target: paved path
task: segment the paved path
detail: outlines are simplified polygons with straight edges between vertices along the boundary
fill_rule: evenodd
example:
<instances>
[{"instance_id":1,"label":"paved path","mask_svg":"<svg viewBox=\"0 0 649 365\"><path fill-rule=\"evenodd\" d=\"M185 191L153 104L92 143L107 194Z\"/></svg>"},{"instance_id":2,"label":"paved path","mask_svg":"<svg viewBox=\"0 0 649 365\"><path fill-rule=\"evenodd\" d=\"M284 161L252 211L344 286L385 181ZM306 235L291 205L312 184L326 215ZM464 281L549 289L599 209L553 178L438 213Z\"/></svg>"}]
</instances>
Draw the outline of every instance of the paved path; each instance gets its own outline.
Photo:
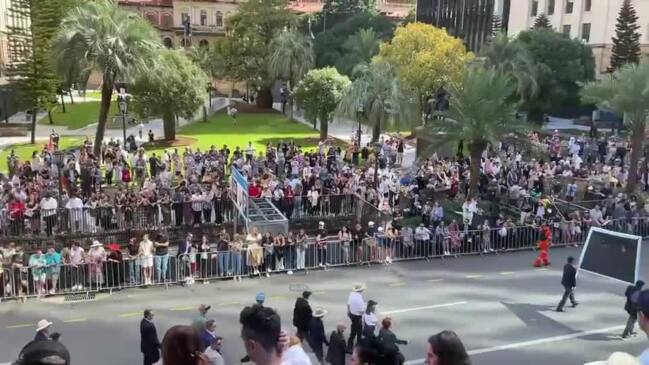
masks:
<instances>
[{"instance_id":1,"label":"paved path","mask_svg":"<svg viewBox=\"0 0 649 365\"><path fill-rule=\"evenodd\" d=\"M563 290L560 285L562 263L568 255L578 256L579 248L552 249L553 266L541 270L530 267L535 254L531 251L480 257L398 263L391 266L337 268L292 275L277 274L268 279L245 279L241 282L221 281L184 287L133 289L101 297L95 302L68 304L31 300L24 304L10 302L0 304L0 361L9 361L34 334L35 323L43 317L54 322L53 331L62 332L62 341L70 349L74 364L113 365L129 365L140 362L138 327L142 310L148 307L154 309L160 339L169 327L176 324L189 324L199 303L213 305L208 316L217 320L217 333L225 338L223 352L227 364L236 364L244 351L239 334L238 314L242 307L252 303L257 292L264 291L268 299L266 304L279 310L285 328L293 331L291 324L294 300L305 285L314 293L311 302L313 307L322 306L330 312L323 320L328 334L338 322L347 323L345 302L353 283L364 282L368 287L364 298L378 300L379 318L388 315L394 319L394 331L410 344L401 348L410 365L421 364L425 354L427 337L444 329L453 329L460 335L471 355L473 363L481 365L526 364L577 365L607 358L614 350L638 354L649 345L645 335L624 342L615 337L620 333L626 320L623 304L624 284L587 274L579 275L576 295L581 304L578 308L559 313L553 311ZM649 261L644 258L641 277L649 275Z\"/></svg>"}]
</instances>

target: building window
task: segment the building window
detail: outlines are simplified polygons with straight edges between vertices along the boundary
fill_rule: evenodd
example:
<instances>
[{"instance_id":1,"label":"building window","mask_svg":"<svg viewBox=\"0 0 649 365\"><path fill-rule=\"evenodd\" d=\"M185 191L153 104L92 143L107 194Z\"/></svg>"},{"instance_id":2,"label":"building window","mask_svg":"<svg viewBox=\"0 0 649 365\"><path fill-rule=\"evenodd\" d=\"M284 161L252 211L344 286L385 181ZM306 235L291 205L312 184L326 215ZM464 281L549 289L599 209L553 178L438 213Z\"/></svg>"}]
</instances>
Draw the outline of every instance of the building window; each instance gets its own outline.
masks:
<instances>
[{"instance_id":1,"label":"building window","mask_svg":"<svg viewBox=\"0 0 649 365\"><path fill-rule=\"evenodd\" d=\"M206 26L207 24L207 11L203 10L201 10L200 13L200 25L202 26Z\"/></svg>"},{"instance_id":2,"label":"building window","mask_svg":"<svg viewBox=\"0 0 649 365\"><path fill-rule=\"evenodd\" d=\"M574 0L567 0L566 2L565 13L568 14L572 14L574 6Z\"/></svg>"},{"instance_id":3,"label":"building window","mask_svg":"<svg viewBox=\"0 0 649 365\"><path fill-rule=\"evenodd\" d=\"M158 18L157 13L146 13L146 19L153 25L158 25Z\"/></svg>"},{"instance_id":4,"label":"building window","mask_svg":"<svg viewBox=\"0 0 649 365\"><path fill-rule=\"evenodd\" d=\"M583 25L582 23L581 39L585 42L589 42L591 28L591 24L589 23L584 23Z\"/></svg>"},{"instance_id":5,"label":"building window","mask_svg":"<svg viewBox=\"0 0 649 365\"><path fill-rule=\"evenodd\" d=\"M223 27L223 14L219 11L217 11L216 14L215 18L216 22L215 21L216 27L221 28Z\"/></svg>"},{"instance_id":6,"label":"building window","mask_svg":"<svg viewBox=\"0 0 649 365\"><path fill-rule=\"evenodd\" d=\"M531 16L533 17L537 16L538 10L538 0L534 0L532 1L531 10Z\"/></svg>"},{"instance_id":7,"label":"building window","mask_svg":"<svg viewBox=\"0 0 649 365\"><path fill-rule=\"evenodd\" d=\"M173 26L173 18L171 14L167 13L162 15L162 26L165 28L172 28Z\"/></svg>"},{"instance_id":8,"label":"building window","mask_svg":"<svg viewBox=\"0 0 649 365\"><path fill-rule=\"evenodd\" d=\"M585 0L585 11L591 11L592 4L592 0Z\"/></svg>"},{"instance_id":9,"label":"building window","mask_svg":"<svg viewBox=\"0 0 649 365\"><path fill-rule=\"evenodd\" d=\"M567 36L570 37L571 29L571 25L563 25L562 33Z\"/></svg>"},{"instance_id":10,"label":"building window","mask_svg":"<svg viewBox=\"0 0 649 365\"><path fill-rule=\"evenodd\" d=\"M554 13L555 4L555 0L548 0L547 13L547 15L553 15Z\"/></svg>"}]
</instances>

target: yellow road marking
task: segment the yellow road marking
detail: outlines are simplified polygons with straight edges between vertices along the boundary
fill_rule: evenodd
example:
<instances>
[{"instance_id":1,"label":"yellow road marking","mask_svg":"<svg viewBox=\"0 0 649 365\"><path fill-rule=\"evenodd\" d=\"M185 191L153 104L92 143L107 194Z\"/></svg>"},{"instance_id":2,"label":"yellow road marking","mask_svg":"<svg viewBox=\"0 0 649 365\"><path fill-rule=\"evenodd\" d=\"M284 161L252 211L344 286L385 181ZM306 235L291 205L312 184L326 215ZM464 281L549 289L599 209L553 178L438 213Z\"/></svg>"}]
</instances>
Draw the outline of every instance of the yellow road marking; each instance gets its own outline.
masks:
<instances>
[{"instance_id":1,"label":"yellow road marking","mask_svg":"<svg viewBox=\"0 0 649 365\"><path fill-rule=\"evenodd\" d=\"M169 309L172 311L185 311L190 310L196 307L191 306L187 306L185 307L176 307Z\"/></svg>"},{"instance_id":2,"label":"yellow road marking","mask_svg":"<svg viewBox=\"0 0 649 365\"><path fill-rule=\"evenodd\" d=\"M232 302L227 302L219 303L218 306L223 306L238 305L242 303L238 301L230 301Z\"/></svg>"},{"instance_id":3,"label":"yellow road marking","mask_svg":"<svg viewBox=\"0 0 649 365\"><path fill-rule=\"evenodd\" d=\"M124 318L138 316L136 315L142 314L139 312L130 312L126 313L122 313L117 316Z\"/></svg>"},{"instance_id":4,"label":"yellow road marking","mask_svg":"<svg viewBox=\"0 0 649 365\"><path fill-rule=\"evenodd\" d=\"M312 292L312 294L317 295L321 295L326 293L326 291L314 291L316 292Z\"/></svg>"},{"instance_id":5,"label":"yellow road marking","mask_svg":"<svg viewBox=\"0 0 649 365\"><path fill-rule=\"evenodd\" d=\"M514 272L509 271L507 272L502 272L499 274L504 275L511 275L516 273Z\"/></svg>"},{"instance_id":6,"label":"yellow road marking","mask_svg":"<svg viewBox=\"0 0 649 365\"><path fill-rule=\"evenodd\" d=\"M72 323L83 322L87 321L87 318L73 318L75 319L70 319L62 321L65 323Z\"/></svg>"},{"instance_id":7,"label":"yellow road marking","mask_svg":"<svg viewBox=\"0 0 649 365\"><path fill-rule=\"evenodd\" d=\"M484 275L480 274L474 274L472 275L467 275L466 278L469 279L480 278Z\"/></svg>"},{"instance_id":8,"label":"yellow road marking","mask_svg":"<svg viewBox=\"0 0 649 365\"><path fill-rule=\"evenodd\" d=\"M426 280L429 282L440 282L444 280L445 279L438 278L434 279Z\"/></svg>"},{"instance_id":9,"label":"yellow road marking","mask_svg":"<svg viewBox=\"0 0 649 365\"><path fill-rule=\"evenodd\" d=\"M393 283L390 283L389 286L392 287L399 287L404 286L407 284L404 282L397 282Z\"/></svg>"},{"instance_id":10,"label":"yellow road marking","mask_svg":"<svg viewBox=\"0 0 649 365\"><path fill-rule=\"evenodd\" d=\"M18 324L14 325L11 325L6 327L7 329L11 329L24 328L33 326L33 324Z\"/></svg>"},{"instance_id":11,"label":"yellow road marking","mask_svg":"<svg viewBox=\"0 0 649 365\"><path fill-rule=\"evenodd\" d=\"M285 300L289 299L285 296L273 296L269 298L272 300L276 300L278 301Z\"/></svg>"}]
</instances>

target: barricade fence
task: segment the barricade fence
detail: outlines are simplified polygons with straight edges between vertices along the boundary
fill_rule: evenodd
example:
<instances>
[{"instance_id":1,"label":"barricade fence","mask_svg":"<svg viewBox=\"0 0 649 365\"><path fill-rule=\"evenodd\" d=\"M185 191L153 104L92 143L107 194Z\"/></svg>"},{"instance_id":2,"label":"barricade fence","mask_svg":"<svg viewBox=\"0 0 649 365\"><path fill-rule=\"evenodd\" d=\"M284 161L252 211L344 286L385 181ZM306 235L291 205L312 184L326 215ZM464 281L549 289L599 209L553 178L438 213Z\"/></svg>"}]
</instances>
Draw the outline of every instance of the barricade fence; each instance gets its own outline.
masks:
<instances>
[{"instance_id":1,"label":"barricade fence","mask_svg":"<svg viewBox=\"0 0 649 365\"><path fill-rule=\"evenodd\" d=\"M187 285L195 282L252 276L268 276L327 267L384 263L400 261L534 249L541 236L540 228L531 226L516 226L494 229L470 230L438 229L430 235L421 232L393 237L378 235L374 237L360 237L349 236L342 240L335 236L317 243L312 239L301 245L253 245L239 249L199 252L183 255L173 254L147 257L137 256L132 257L124 252L119 259L113 260L103 255L87 254L83 260L71 264L66 257L61 264L28 266L14 260L0 271L0 299L18 299L48 295L108 291L151 285ZM579 225L565 226L557 224L552 227L552 241L554 246L576 245L582 243L590 228L583 223ZM649 236L649 219L610 221L603 228L644 236Z\"/></svg>"}]
</instances>

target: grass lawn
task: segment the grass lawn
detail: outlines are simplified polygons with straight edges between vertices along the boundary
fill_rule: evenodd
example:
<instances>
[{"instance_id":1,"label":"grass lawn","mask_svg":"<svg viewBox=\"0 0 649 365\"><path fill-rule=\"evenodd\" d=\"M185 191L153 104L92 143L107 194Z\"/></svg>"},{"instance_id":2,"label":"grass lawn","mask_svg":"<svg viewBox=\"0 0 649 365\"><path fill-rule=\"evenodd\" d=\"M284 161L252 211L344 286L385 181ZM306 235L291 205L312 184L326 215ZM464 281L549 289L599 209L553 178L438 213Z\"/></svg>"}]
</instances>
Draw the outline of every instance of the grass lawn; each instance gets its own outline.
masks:
<instances>
[{"instance_id":1,"label":"grass lawn","mask_svg":"<svg viewBox=\"0 0 649 365\"><path fill-rule=\"evenodd\" d=\"M190 146L194 149L199 148L203 151L209 149L211 145L221 148L225 143L233 151L237 145L242 149L246 148L249 141L253 143L256 152L265 151L265 147L268 142L276 144L282 141L288 142L293 141L304 149L311 149L317 146L319 136L319 132L297 122L292 122L279 113L242 113L237 116L237 124L234 124L230 117L224 113L219 113L210 118L207 123L199 121L184 127L178 132L178 137L186 137L195 140ZM147 150L158 153L162 152L165 148L150 146ZM182 153L184 146L178 146L180 152Z\"/></svg>"},{"instance_id":2,"label":"grass lawn","mask_svg":"<svg viewBox=\"0 0 649 365\"><path fill-rule=\"evenodd\" d=\"M7 158L13 148L20 161L31 160L31 156L34 151L41 151L43 147L48 143L48 139L36 140L36 144L20 144L8 146L0 151L0 172L8 172ZM59 143L61 149L67 148L80 145L83 141L83 139L78 137L61 137Z\"/></svg>"},{"instance_id":3,"label":"grass lawn","mask_svg":"<svg viewBox=\"0 0 649 365\"><path fill-rule=\"evenodd\" d=\"M53 125L66 126L72 130L83 128L90 124L97 122L100 106L100 101L82 102L77 102L74 104L69 104L66 99L66 113L62 113L62 108L60 104L52 111L52 115L54 123ZM107 126L109 128L113 126L112 118L119 113L119 109L117 103L113 102L110 109ZM43 125L50 125L48 117L46 116L37 122ZM121 128L121 124L118 123L120 128Z\"/></svg>"}]
</instances>

